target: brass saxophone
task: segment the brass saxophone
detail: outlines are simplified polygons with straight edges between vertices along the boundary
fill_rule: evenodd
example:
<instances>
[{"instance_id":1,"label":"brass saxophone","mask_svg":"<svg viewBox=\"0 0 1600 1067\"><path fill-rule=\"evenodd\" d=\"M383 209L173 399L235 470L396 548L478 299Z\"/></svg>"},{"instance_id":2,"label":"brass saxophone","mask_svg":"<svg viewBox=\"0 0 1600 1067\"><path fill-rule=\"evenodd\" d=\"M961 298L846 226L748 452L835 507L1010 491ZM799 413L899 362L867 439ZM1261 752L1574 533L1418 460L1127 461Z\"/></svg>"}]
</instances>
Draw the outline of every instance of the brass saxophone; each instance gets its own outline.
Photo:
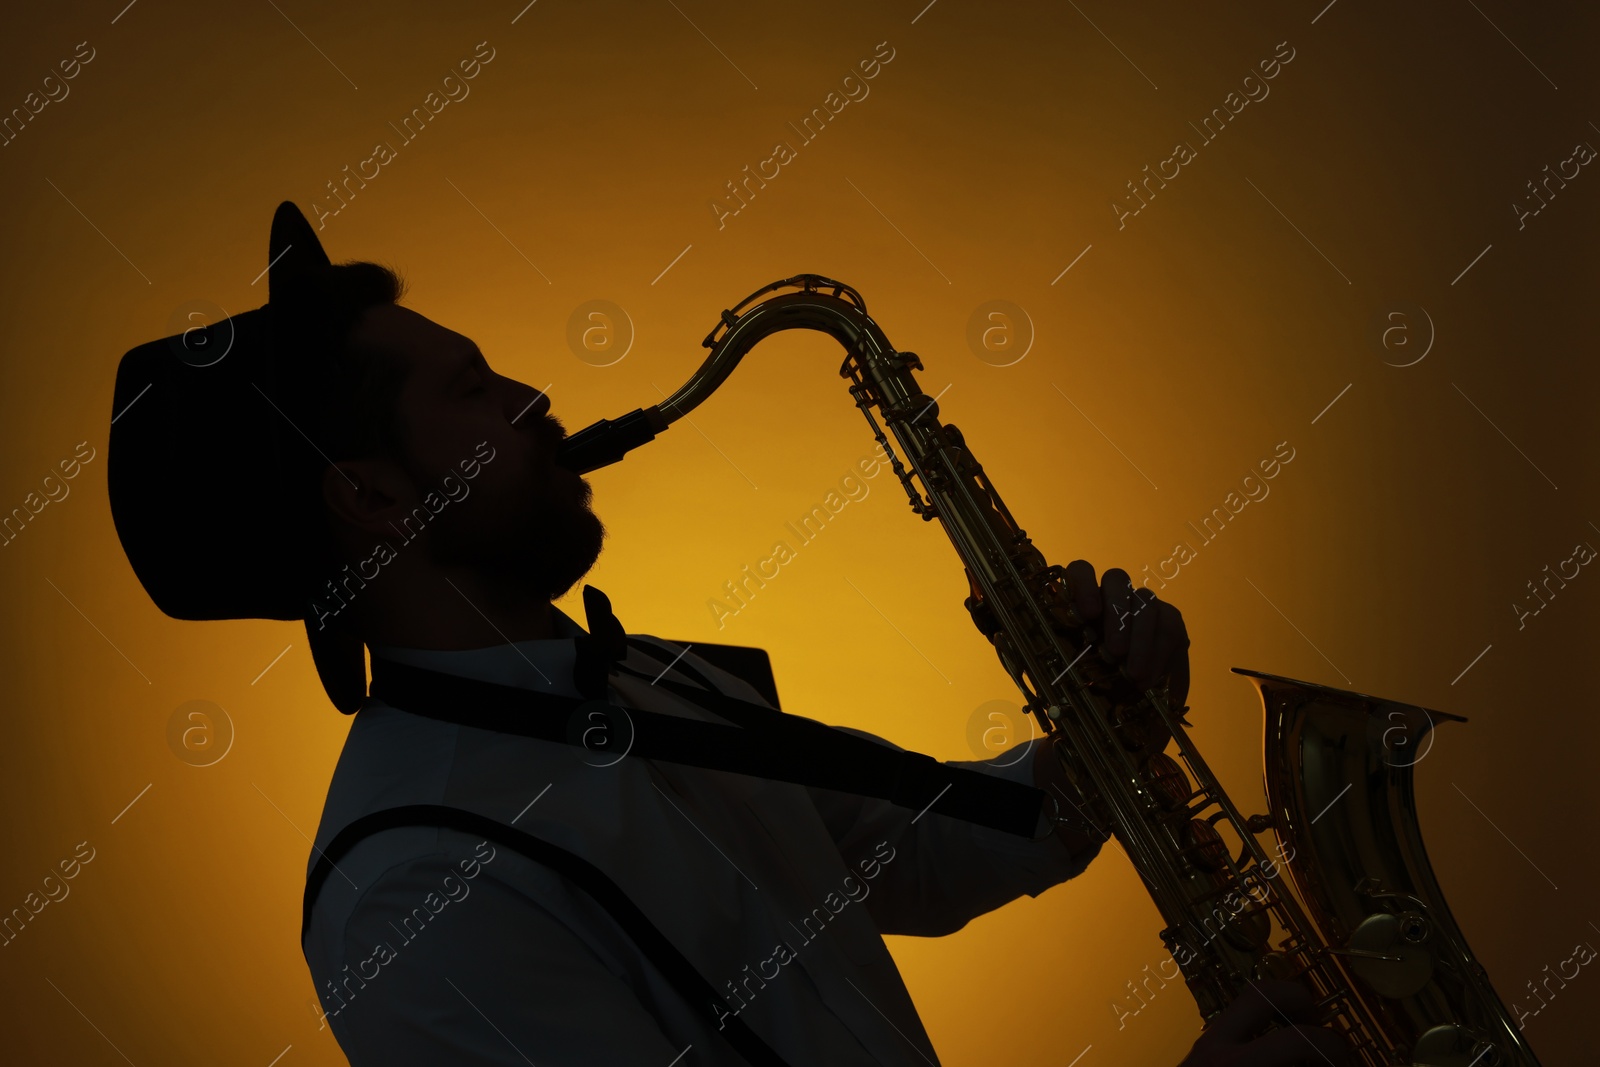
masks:
<instances>
[{"instance_id":1,"label":"brass saxophone","mask_svg":"<svg viewBox=\"0 0 1600 1067\"><path fill-rule=\"evenodd\" d=\"M1265 786L1270 814L1243 817L1211 773L1162 689L1139 690L1097 647L1100 635L1080 619L1066 596L1064 567L1049 564L1011 515L956 426L938 421L939 403L922 392L911 371L924 369L917 354L895 351L853 287L805 273L763 287L723 315L703 343L711 353L685 385L659 404L590 426L566 439L557 461L580 474L615 462L708 398L756 343L780 329L807 328L831 334L847 352L839 371L909 498L910 508L925 521L938 519L965 565L971 593L964 603L1058 754L1081 815L1096 828L1108 826L1134 865L1167 925L1160 933L1207 1023L1232 999L1261 978L1294 979L1308 986L1324 1013L1320 1023L1341 1032L1364 1067L1537 1067L1537 1060L1465 942L1433 875L1418 829L1411 770L1436 721L1465 721L1460 716L1240 668L1257 688L1265 709ZM1270 829L1279 838L1274 860L1256 838ZM898 440L909 469L891 447L872 409Z\"/></svg>"}]
</instances>

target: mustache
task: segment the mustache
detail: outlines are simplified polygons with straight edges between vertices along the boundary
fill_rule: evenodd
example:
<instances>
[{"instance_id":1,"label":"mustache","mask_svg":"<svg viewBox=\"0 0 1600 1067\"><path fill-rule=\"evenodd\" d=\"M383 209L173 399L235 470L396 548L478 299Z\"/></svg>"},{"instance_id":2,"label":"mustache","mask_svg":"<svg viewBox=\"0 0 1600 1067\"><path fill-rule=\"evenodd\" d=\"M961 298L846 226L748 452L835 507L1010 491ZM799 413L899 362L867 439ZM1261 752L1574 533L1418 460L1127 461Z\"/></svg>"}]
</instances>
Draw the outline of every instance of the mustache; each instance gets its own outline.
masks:
<instances>
[{"instance_id":1,"label":"mustache","mask_svg":"<svg viewBox=\"0 0 1600 1067\"><path fill-rule=\"evenodd\" d=\"M551 452L568 436L565 426L560 420L552 415L547 414L542 416L537 427L537 434L542 445Z\"/></svg>"}]
</instances>

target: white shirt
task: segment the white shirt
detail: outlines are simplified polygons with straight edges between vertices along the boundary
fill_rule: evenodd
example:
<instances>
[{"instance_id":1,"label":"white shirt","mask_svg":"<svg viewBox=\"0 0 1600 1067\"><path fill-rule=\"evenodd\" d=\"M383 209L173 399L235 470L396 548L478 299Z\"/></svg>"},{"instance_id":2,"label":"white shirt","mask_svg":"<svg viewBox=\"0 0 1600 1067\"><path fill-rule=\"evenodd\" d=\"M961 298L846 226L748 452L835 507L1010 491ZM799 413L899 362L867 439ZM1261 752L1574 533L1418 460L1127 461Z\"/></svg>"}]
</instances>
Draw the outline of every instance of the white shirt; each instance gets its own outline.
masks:
<instances>
[{"instance_id":1,"label":"white shirt","mask_svg":"<svg viewBox=\"0 0 1600 1067\"><path fill-rule=\"evenodd\" d=\"M479 812L579 854L605 871L725 998L721 1010L736 1014L794 1067L937 1064L937 1057L881 934L940 936L1022 895L1032 896L1083 871L1100 846L1074 854L1041 818L1038 841L856 795L634 757L615 762L582 748L436 721L368 699L356 715L333 776L308 870L338 831L362 814L401 804L443 804ZM338 862L314 906L303 948L329 1023L352 1067L454 1064L557 1067L604 1065L745 1067L702 1006L687 1004L595 900L545 866L455 830L401 827L365 838ZM373 647L374 655L462 676L572 697L575 621L557 610L558 637L459 652ZM643 680L619 674L610 679L615 700L639 708L720 723L726 721ZM728 695L767 704L750 685L689 651L683 658ZM1033 760L1008 754L991 761L952 763L1031 784ZM651 638L659 663L631 648L625 664L654 678L681 647ZM665 677L696 684L674 668Z\"/></svg>"}]
</instances>

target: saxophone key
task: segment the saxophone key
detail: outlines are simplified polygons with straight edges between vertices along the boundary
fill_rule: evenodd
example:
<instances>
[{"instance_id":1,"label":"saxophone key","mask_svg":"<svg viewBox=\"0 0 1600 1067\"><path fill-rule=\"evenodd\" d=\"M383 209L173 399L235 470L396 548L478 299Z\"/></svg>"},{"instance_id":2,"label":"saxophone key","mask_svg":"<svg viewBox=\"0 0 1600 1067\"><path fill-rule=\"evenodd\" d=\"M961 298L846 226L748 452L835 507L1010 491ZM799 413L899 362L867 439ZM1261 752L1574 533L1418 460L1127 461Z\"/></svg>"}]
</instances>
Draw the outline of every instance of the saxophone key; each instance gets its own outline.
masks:
<instances>
[{"instance_id":1,"label":"saxophone key","mask_svg":"<svg viewBox=\"0 0 1600 1067\"><path fill-rule=\"evenodd\" d=\"M1177 761L1163 753L1154 753L1145 761L1143 773L1144 781L1151 794L1162 808L1169 811L1183 807L1193 794L1189 779Z\"/></svg>"},{"instance_id":2,"label":"saxophone key","mask_svg":"<svg viewBox=\"0 0 1600 1067\"><path fill-rule=\"evenodd\" d=\"M1229 855L1229 851L1220 834L1210 822L1202 819L1192 819L1188 827L1188 850L1195 862L1208 871L1220 871L1225 868Z\"/></svg>"},{"instance_id":3,"label":"saxophone key","mask_svg":"<svg viewBox=\"0 0 1600 1067\"><path fill-rule=\"evenodd\" d=\"M1370 915L1352 932L1345 946L1328 948L1330 953L1345 957L1351 970L1368 985L1382 996L1393 999L1411 997L1427 986L1434 974L1434 954L1406 936L1418 934L1416 928L1407 921L1407 917L1384 912ZM1425 923L1421 933L1427 935Z\"/></svg>"}]
</instances>

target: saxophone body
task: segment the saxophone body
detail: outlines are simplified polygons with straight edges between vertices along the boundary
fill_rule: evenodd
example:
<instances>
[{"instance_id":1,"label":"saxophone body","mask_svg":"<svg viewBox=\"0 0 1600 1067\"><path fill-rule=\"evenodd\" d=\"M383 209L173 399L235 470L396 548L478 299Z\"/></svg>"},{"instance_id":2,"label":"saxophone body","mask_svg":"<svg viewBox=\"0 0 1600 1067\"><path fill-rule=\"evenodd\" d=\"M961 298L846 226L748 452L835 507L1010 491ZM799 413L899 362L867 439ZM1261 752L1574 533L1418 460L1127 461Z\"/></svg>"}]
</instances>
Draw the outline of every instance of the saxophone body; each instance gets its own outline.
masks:
<instances>
[{"instance_id":1,"label":"saxophone body","mask_svg":"<svg viewBox=\"0 0 1600 1067\"><path fill-rule=\"evenodd\" d=\"M564 441L557 461L581 474L616 461L709 397L756 342L781 329L804 328L829 333L847 353L839 371L918 515L941 524L965 566L970 592L964 603L1058 755L1073 795L1063 795L1071 817L1100 837L1116 836L1166 923L1160 934L1206 1022L1254 982L1268 978L1300 980L1315 995L1325 1024L1343 1033L1363 1067L1537 1067L1538 1062L1454 922L1426 858L1414 806L1411 773L1437 722L1461 717L1236 667L1257 686L1265 711L1265 785L1270 814L1242 817L1184 731L1183 709L1169 708L1164 690L1140 690L1099 649L1099 633L1079 618L1067 599L1064 567L1050 564L1015 521L956 426L939 421L939 404L915 382L919 356L894 350L854 289L819 275L799 275L763 287L723 315L703 343L711 353L687 383L660 404L585 428ZM1257 838L1270 829L1278 840L1271 855ZM884 435L886 427L898 442L904 463Z\"/></svg>"}]
</instances>

